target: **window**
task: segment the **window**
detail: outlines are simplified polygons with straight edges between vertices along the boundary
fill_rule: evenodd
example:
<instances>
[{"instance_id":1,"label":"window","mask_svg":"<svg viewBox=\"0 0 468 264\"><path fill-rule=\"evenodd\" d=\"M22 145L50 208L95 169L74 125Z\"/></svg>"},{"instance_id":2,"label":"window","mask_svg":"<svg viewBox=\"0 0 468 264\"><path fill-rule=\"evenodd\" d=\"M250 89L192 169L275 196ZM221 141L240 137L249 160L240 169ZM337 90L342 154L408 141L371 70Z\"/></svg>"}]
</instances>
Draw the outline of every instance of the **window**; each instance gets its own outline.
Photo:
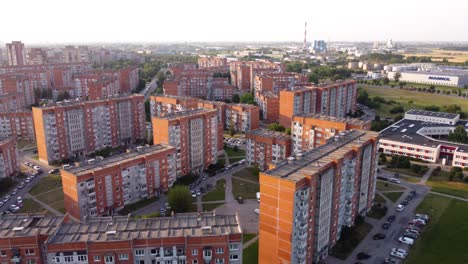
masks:
<instances>
[{"instance_id":1,"label":"window","mask_svg":"<svg viewBox=\"0 0 468 264\"><path fill-rule=\"evenodd\" d=\"M216 248L215 252L217 253L215 254L223 254L224 252L224 248Z\"/></svg>"},{"instance_id":2,"label":"window","mask_svg":"<svg viewBox=\"0 0 468 264\"><path fill-rule=\"evenodd\" d=\"M114 261L113 256L105 256L105 262L108 263L113 263Z\"/></svg>"},{"instance_id":3,"label":"window","mask_svg":"<svg viewBox=\"0 0 468 264\"><path fill-rule=\"evenodd\" d=\"M220 258L218 258L215 260L215 264L224 264L224 259Z\"/></svg>"},{"instance_id":4,"label":"window","mask_svg":"<svg viewBox=\"0 0 468 264\"><path fill-rule=\"evenodd\" d=\"M26 264L36 264L36 261L34 260L27 260Z\"/></svg>"},{"instance_id":5,"label":"window","mask_svg":"<svg viewBox=\"0 0 468 264\"><path fill-rule=\"evenodd\" d=\"M34 255L35 253L34 254L34 249L26 249L25 253L26 252L25 254L28 255Z\"/></svg>"},{"instance_id":6,"label":"window","mask_svg":"<svg viewBox=\"0 0 468 264\"><path fill-rule=\"evenodd\" d=\"M100 260L100 256L94 256L94 260L95 262L99 262Z\"/></svg>"},{"instance_id":7,"label":"window","mask_svg":"<svg viewBox=\"0 0 468 264\"><path fill-rule=\"evenodd\" d=\"M192 260L192 264L198 264L198 260Z\"/></svg>"},{"instance_id":8,"label":"window","mask_svg":"<svg viewBox=\"0 0 468 264\"><path fill-rule=\"evenodd\" d=\"M0 255L1 257L5 257L7 255L5 250L1 250L3 251L0 251Z\"/></svg>"},{"instance_id":9,"label":"window","mask_svg":"<svg viewBox=\"0 0 468 264\"><path fill-rule=\"evenodd\" d=\"M230 260L238 260L239 258L237 254L233 254L235 255L230 255L229 259L230 257Z\"/></svg>"},{"instance_id":10,"label":"window","mask_svg":"<svg viewBox=\"0 0 468 264\"><path fill-rule=\"evenodd\" d=\"M231 251L235 251L239 249L239 245L237 244L230 244L230 249Z\"/></svg>"},{"instance_id":11,"label":"window","mask_svg":"<svg viewBox=\"0 0 468 264\"><path fill-rule=\"evenodd\" d=\"M144 256L145 254L143 249L138 249L136 250L135 251L135 255L138 256Z\"/></svg>"},{"instance_id":12,"label":"window","mask_svg":"<svg viewBox=\"0 0 468 264\"><path fill-rule=\"evenodd\" d=\"M78 256L78 261L80 261L84 262L88 260L87 257L87 255L78 255L77 258Z\"/></svg>"},{"instance_id":13,"label":"window","mask_svg":"<svg viewBox=\"0 0 468 264\"><path fill-rule=\"evenodd\" d=\"M119 255L119 260L128 260L129 258L128 254L126 253L122 253L120 254Z\"/></svg>"},{"instance_id":14,"label":"window","mask_svg":"<svg viewBox=\"0 0 468 264\"><path fill-rule=\"evenodd\" d=\"M73 256L65 256L64 259L65 262L73 262Z\"/></svg>"},{"instance_id":15,"label":"window","mask_svg":"<svg viewBox=\"0 0 468 264\"><path fill-rule=\"evenodd\" d=\"M203 253L204 257L211 257L212 255L212 251L210 250L204 250Z\"/></svg>"},{"instance_id":16,"label":"window","mask_svg":"<svg viewBox=\"0 0 468 264\"><path fill-rule=\"evenodd\" d=\"M198 250L197 249L193 249L192 252L192 256L194 256L198 255Z\"/></svg>"},{"instance_id":17,"label":"window","mask_svg":"<svg viewBox=\"0 0 468 264\"><path fill-rule=\"evenodd\" d=\"M159 256L159 250L154 248L152 250L151 248L150 254L153 255Z\"/></svg>"},{"instance_id":18,"label":"window","mask_svg":"<svg viewBox=\"0 0 468 264\"><path fill-rule=\"evenodd\" d=\"M54 260L56 263L60 263L60 256L59 258L58 256L54 258Z\"/></svg>"}]
</instances>

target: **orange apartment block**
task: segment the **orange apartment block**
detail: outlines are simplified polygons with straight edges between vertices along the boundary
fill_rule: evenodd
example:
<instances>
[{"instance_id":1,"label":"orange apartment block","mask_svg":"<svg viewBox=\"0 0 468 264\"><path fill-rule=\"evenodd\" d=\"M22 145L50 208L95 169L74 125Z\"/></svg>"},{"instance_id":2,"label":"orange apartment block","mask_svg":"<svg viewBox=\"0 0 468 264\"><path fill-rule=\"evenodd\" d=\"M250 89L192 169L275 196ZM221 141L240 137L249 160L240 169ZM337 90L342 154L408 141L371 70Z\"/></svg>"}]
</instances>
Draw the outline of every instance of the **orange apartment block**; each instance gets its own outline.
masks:
<instances>
[{"instance_id":1,"label":"orange apartment block","mask_svg":"<svg viewBox=\"0 0 468 264\"><path fill-rule=\"evenodd\" d=\"M301 80L300 75L292 73L273 72L275 73L267 73L256 75L254 80L253 89L255 91L272 91L277 94L280 90L287 89L291 89L295 86L296 82L300 82Z\"/></svg>"},{"instance_id":2,"label":"orange apartment block","mask_svg":"<svg viewBox=\"0 0 468 264\"><path fill-rule=\"evenodd\" d=\"M0 179L8 177L15 176L19 171L19 165L17 162L17 156L16 141L15 137L9 137L7 138L0 138Z\"/></svg>"},{"instance_id":3,"label":"orange apartment block","mask_svg":"<svg viewBox=\"0 0 468 264\"><path fill-rule=\"evenodd\" d=\"M132 151L100 160L90 160L76 167L61 170L66 212L77 219L83 219L90 216L114 215L126 205L137 202L142 199L154 197L169 189L176 180L176 152L174 148L167 145L155 145L151 146L140 146Z\"/></svg>"},{"instance_id":4,"label":"orange apartment block","mask_svg":"<svg viewBox=\"0 0 468 264\"><path fill-rule=\"evenodd\" d=\"M298 114L293 117L291 129L291 135L293 143L293 152L296 153L309 150L325 144L327 140L338 135L343 131L355 129L362 130L370 130L371 126L371 120L364 120L353 118L340 118L318 114Z\"/></svg>"},{"instance_id":5,"label":"orange apartment block","mask_svg":"<svg viewBox=\"0 0 468 264\"><path fill-rule=\"evenodd\" d=\"M0 137L8 137L13 136L18 139L30 141L35 141L34 125L31 111L19 111L21 112L16 112L0 113Z\"/></svg>"},{"instance_id":6,"label":"orange apartment block","mask_svg":"<svg viewBox=\"0 0 468 264\"><path fill-rule=\"evenodd\" d=\"M199 172L208 168L209 165L216 163L217 159L218 145L218 137L223 137L223 134L219 135L217 116L217 110L201 109L194 109L192 110L182 111L169 114L159 117L152 117L153 137L154 144L167 144L176 148L177 156L176 164L177 172L177 178L186 175L190 172Z\"/></svg>"},{"instance_id":7,"label":"orange apartment block","mask_svg":"<svg viewBox=\"0 0 468 264\"><path fill-rule=\"evenodd\" d=\"M218 151L222 151L224 146L224 138L223 138L225 123L224 125L225 119L226 103L218 101L208 101L200 100L198 104L199 109L200 108L211 109L215 109L217 110L218 132Z\"/></svg>"},{"instance_id":8,"label":"orange apartment block","mask_svg":"<svg viewBox=\"0 0 468 264\"><path fill-rule=\"evenodd\" d=\"M291 122L293 115L301 113L316 113L317 97L317 90L310 86L304 87L296 87L290 90L283 90L279 92L279 123L287 128L291 126Z\"/></svg>"},{"instance_id":9,"label":"orange apartment block","mask_svg":"<svg viewBox=\"0 0 468 264\"><path fill-rule=\"evenodd\" d=\"M271 91L256 91L255 94L255 101L259 107L260 109L262 119L267 121L270 122L277 122L279 119L279 108L280 110L279 101L279 96L274 93Z\"/></svg>"},{"instance_id":10,"label":"orange apartment block","mask_svg":"<svg viewBox=\"0 0 468 264\"><path fill-rule=\"evenodd\" d=\"M253 85L255 76L251 73L257 69L274 69L278 71L284 71L284 64L263 60L258 60L256 61L246 61L248 62L240 61L229 62L232 85L234 85L243 92L253 91Z\"/></svg>"},{"instance_id":11,"label":"orange apartment block","mask_svg":"<svg viewBox=\"0 0 468 264\"><path fill-rule=\"evenodd\" d=\"M226 58L218 57L204 56L200 56L198 59L198 66L200 69L216 67L224 67L228 65L227 63L227 59Z\"/></svg>"},{"instance_id":12,"label":"orange apartment block","mask_svg":"<svg viewBox=\"0 0 468 264\"><path fill-rule=\"evenodd\" d=\"M84 101L60 102L56 104L32 108L39 159L40 161L49 163L61 160L85 155L107 147L115 147L137 142L145 138L145 126L144 96L140 95L129 95L100 100Z\"/></svg>"},{"instance_id":13,"label":"orange apartment block","mask_svg":"<svg viewBox=\"0 0 468 264\"><path fill-rule=\"evenodd\" d=\"M183 96L165 95L159 95L155 96L150 96L150 108L152 116L161 116L175 112L180 111L195 109L197 109L199 100L198 98L188 97Z\"/></svg>"},{"instance_id":14,"label":"orange apartment block","mask_svg":"<svg viewBox=\"0 0 468 264\"><path fill-rule=\"evenodd\" d=\"M246 132L250 130L257 129L259 126L260 112L260 108L257 106L246 104L227 104L225 114L225 128L228 129L233 128L237 131Z\"/></svg>"},{"instance_id":15,"label":"orange apartment block","mask_svg":"<svg viewBox=\"0 0 468 264\"><path fill-rule=\"evenodd\" d=\"M0 257L5 263L33 263L37 264L56 263L62 264L71 263L123 264L134 263L184 263L188 264L199 263L215 263L238 264L242 263L242 232L237 214L223 215L211 213L188 213L176 214L171 217L164 217L144 219L133 219L126 216L100 217L90 217L80 222L70 222L63 216L47 216L40 214L20 214L0 216L0 251L4 253Z\"/></svg>"},{"instance_id":16,"label":"orange apartment block","mask_svg":"<svg viewBox=\"0 0 468 264\"><path fill-rule=\"evenodd\" d=\"M247 144L246 145L246 162L251 166L256 164L262 172L267 169L269 163L277 163L285 159L291 155L291 137L281 132L277 132L264 129L255 129L257 130L252 130L246 133Z\"/></svg>"},{"instance_id":17,"label":"orange apartment block","mask_svg":"<svg viewBox=\"0 0 468 264\"><path fill-rule=\"evenodd\" d=\"M339 239L342 228L354 225L357 216L364 216L371 207L374 198L377 166L377 157L378 133L353 130L321 147L303 153L299 153L278 164L271 165L271 169L260 174L260 194L259 239L259 264L282 263L317 263L328 256L329 252Z\"/></svg>"}]
</instances>

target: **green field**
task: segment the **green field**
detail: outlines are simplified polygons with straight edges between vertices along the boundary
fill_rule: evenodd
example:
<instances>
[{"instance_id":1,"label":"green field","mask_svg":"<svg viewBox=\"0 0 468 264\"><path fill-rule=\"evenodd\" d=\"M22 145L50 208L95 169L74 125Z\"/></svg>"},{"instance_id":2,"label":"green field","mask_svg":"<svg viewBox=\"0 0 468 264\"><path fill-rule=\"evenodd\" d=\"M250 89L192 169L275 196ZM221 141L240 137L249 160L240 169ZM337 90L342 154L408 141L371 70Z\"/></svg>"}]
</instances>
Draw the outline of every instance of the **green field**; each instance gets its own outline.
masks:
<instances>
[{"instance_id":1,"label":"green field","mask_svg":"<svg viewBox=\"0 0 468 264\"><path fill-rule=\"evenodd\" d=\"M409 176L418 177L422 177L423 175L424 174L417 173L408 168L388 168L388 167L384 169L387 171L389 171L401 174L404 174Z\"/></svg>"},{"instance_id":2,"label":"green field","mask_svg":"<svg viewBox=\"0 0 468 264\"><path fill-rule=\"evenodd\" d=\"M424 213L431 216L429 223L419 239L413 247L408 258L404 263L419 264L459 263L468 263L468 255L466 251L466 246L468 243L468 226L466 222L468 218L468 203L461 201L432 194L429 194L417 208L417 213Z\"/></svg>"},{"instance_id":3,"label":"green field","mask_svg":"<svg viewBox=\"0 0 468 264\"><path fill-rule=\"evenodd\" d=\"M455 104L459 105L464 112L468 112L468 100L467 98L438 94L401 90L398 88L388 88L376 87L362 86L363 89L368 92L370 98L377 96L385 98L387 100L393 100L401 104L406 111L410 109L421 109L426 106L434 105L442 107L446 105ZM390 114L390 109L397 105L393 104L381 104L380 110L379 108L376 113L382 117L394 117L400 114ZM408 102L412 101L412 103Z\"/></svg>"},{"instance_id":4,"label":"green field","mask_svg":"<svg viewBox=\"0 0 468 264\"><path fill-rule=\"evenodd\" d=\"M243 250L243 264L257 264L258 262L258 252L259 242L258 240L255 242L247 248Z\"/></svg>"},{"instance_id":5,"label":"green field","mask_svg":"<svg viewBox=\"0 0 468 264\"><path fill-rule=\"evenodd\" d=\"M219 207L220 206L221 206L225 203L208 203L210 204L205 204L201 205L203 206L203 211L211 211Z\"/></svg>"},{"instance_id":6,"label":"green field","mask_svg":"<svg viewBox=\"0 0 468 264\"><path fill-rule=\"evenodd\" d=\"M385 204L386 202L386 201L380 194L376 194L374 200L376 203L380 203Z\"/></svg>"},{"instance_id":7,"label":"green field","mask_svg":"<svg viewBox=\"0 0 468 264\"><path fill-rule=\"evenodd\" d=\"M40 180L39 182L30 189L29 193L34 196L42 194L46 192L48 192L55 189L61 188L62 186L61 176L59 175L48 175Z\"/></svg>"},{"instance_id":8,"label":"green field","mask_svg":"<svg viewBox=\"0 0 468 264\"><path fill-rule=\"evenodd\" d=\"M377 183L376 189L380 191L396 191L405 190L405 188L400 186L396 184L394 184L387 182L382 181L378 180Z\"/></svg>"},{"instance_id":9,"label":"green field","mask_svg":"<svg viewBox=\"0 0 468 264\"><path fill-rule=\"evenodd\" d=\"M259 185L248 182L241 180L236 179L232 179L232 186L233 196L236 197L240 196L244 198L245 199L256 199L256 193L259 192Z\"/></svg>"},{"instance_id":10,"label":"green field","mask_svg":"<svg viewBox=\"0 0 468 264\"><path fill-rule=\"evenodd\" d=\"M383 194L385 195L385 196L395 203L401 196L404 193L402 192L387 192Z\"/></svg>"},{"instance_id":11,"label":"green field","mask_svg":"<svg viewBox=\"0 0 468 264\"><path fill-rule=\"evenodd\" d=\"M453 181L449 181L449 172L443 171L434 171L425 185L431 186L431 191L452 195L464 198L468 198L468 184L463 182L458 178L454 178Z\"/></svg>"},{"instance_id":12,"label":"green field","mask_svg":"<svg viewBox=\"0 0 468 264\"><path fill-rule=\"evenodd\" d=\"M48 175L40 180L37 184L32 187L29 193L34 196L43 203L48 205L60 212L65 213L64 197L63 192L61 179L61 175Z\"/></svg>"},{"instance_id":13,"label":"green field","mask_svg":"<svg viewBox=\"0 0 468 264\"><path fill-rule=\"evenodd\" d=\"M203 202L210 201L223 201L225 198L225 191L226 181L225 179L221 179L216 182L216 187L212 190L203 196L202 199Z\"/></svg>"},{"instance_id":14,"label":"green field","mask_svg":"<svg viewBox=\"0 0 468 264\"><path fill-rule=\"evenodd\" d=\"M254 174L254 169L249 167L250 168L245 168L232 174L235 177L255 182L259 182L259 176Z\"/></svg>"},{"instance_id":15,"label":"green field","mask_svg":"<svg viewBox=\"0 0 468 264\"><path fill-rule=\"evenodd\" d=\"M237 149L237 151L233 148L229 147L225 147L224 150L226 151L230 161L232 163L239 161L245 158L245 151L241 149Z\"/></svg>"},{"instance_id":16,"label":"green field","mask_svg":"<svg viewBox=\"0 0 468 264\"><path fill-rule=\"evenodd\" d=\"M38 203L31 199L28 198L23 200L23 207L17 212L22 213L42 213L47 212L45 213L49 212Z\"/></svg>"}]
</instances>

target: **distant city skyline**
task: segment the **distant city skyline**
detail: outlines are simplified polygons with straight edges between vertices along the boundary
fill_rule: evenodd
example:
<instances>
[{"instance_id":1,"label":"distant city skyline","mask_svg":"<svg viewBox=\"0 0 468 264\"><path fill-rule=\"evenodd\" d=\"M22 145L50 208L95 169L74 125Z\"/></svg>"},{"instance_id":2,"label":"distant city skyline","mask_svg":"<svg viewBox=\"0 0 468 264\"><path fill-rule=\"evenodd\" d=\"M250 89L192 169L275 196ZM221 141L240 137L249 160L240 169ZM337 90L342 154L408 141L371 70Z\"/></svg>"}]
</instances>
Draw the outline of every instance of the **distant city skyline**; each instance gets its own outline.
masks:
<instances>
[{"instance_id":1,"label":"distant city skyline","mask_svg":"<svg viewBox=\"0 0 468 264\"><path fill-rule=\"evenodd\" d=\"M308 23L307 38L309 44L314 38L335 41L381 41L391 38L395 41L468 41L466 13L468 2L452 0L442 2L433 0L424 1L420 0L412 1L396 0L390 3L381 4L371 0L353 1L342 1L334 0L317 2L313 1L297 0L285 2L281 5L264 0L254 1L241 0L227 3L212 0L192 1L146 1L140 0L129 2L120 0L114 1L99 1L83 0L72 5L56 0L24 1L8 1L2 4L3 13L0 20L2 26L1 43L19 39L25 43L98 42L161 42L268 41L287 41L302 42L304 33L304 22Z\"/></svg>"}]
</instances>

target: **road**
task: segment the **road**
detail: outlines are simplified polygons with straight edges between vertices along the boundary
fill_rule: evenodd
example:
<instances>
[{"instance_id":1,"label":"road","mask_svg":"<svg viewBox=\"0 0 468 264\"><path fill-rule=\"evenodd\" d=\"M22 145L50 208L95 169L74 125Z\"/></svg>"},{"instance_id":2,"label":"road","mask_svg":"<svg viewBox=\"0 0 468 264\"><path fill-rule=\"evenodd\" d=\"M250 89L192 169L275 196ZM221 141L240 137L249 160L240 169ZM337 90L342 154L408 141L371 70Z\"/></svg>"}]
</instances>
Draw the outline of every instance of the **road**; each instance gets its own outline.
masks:
<instances>
[{"instance_id":1,"label":"road","mask_svg":"<svg viewBox=\"0 0 468 264\"><path fill-rule=\"evenodd\" d=\"M149 98L151 94L157 87L157 80L156 76L150 81L152 82L147 83L145 87L140 93L140 94L145 96L145 100L149 99Z\"/></svg>"}]
</instances>

